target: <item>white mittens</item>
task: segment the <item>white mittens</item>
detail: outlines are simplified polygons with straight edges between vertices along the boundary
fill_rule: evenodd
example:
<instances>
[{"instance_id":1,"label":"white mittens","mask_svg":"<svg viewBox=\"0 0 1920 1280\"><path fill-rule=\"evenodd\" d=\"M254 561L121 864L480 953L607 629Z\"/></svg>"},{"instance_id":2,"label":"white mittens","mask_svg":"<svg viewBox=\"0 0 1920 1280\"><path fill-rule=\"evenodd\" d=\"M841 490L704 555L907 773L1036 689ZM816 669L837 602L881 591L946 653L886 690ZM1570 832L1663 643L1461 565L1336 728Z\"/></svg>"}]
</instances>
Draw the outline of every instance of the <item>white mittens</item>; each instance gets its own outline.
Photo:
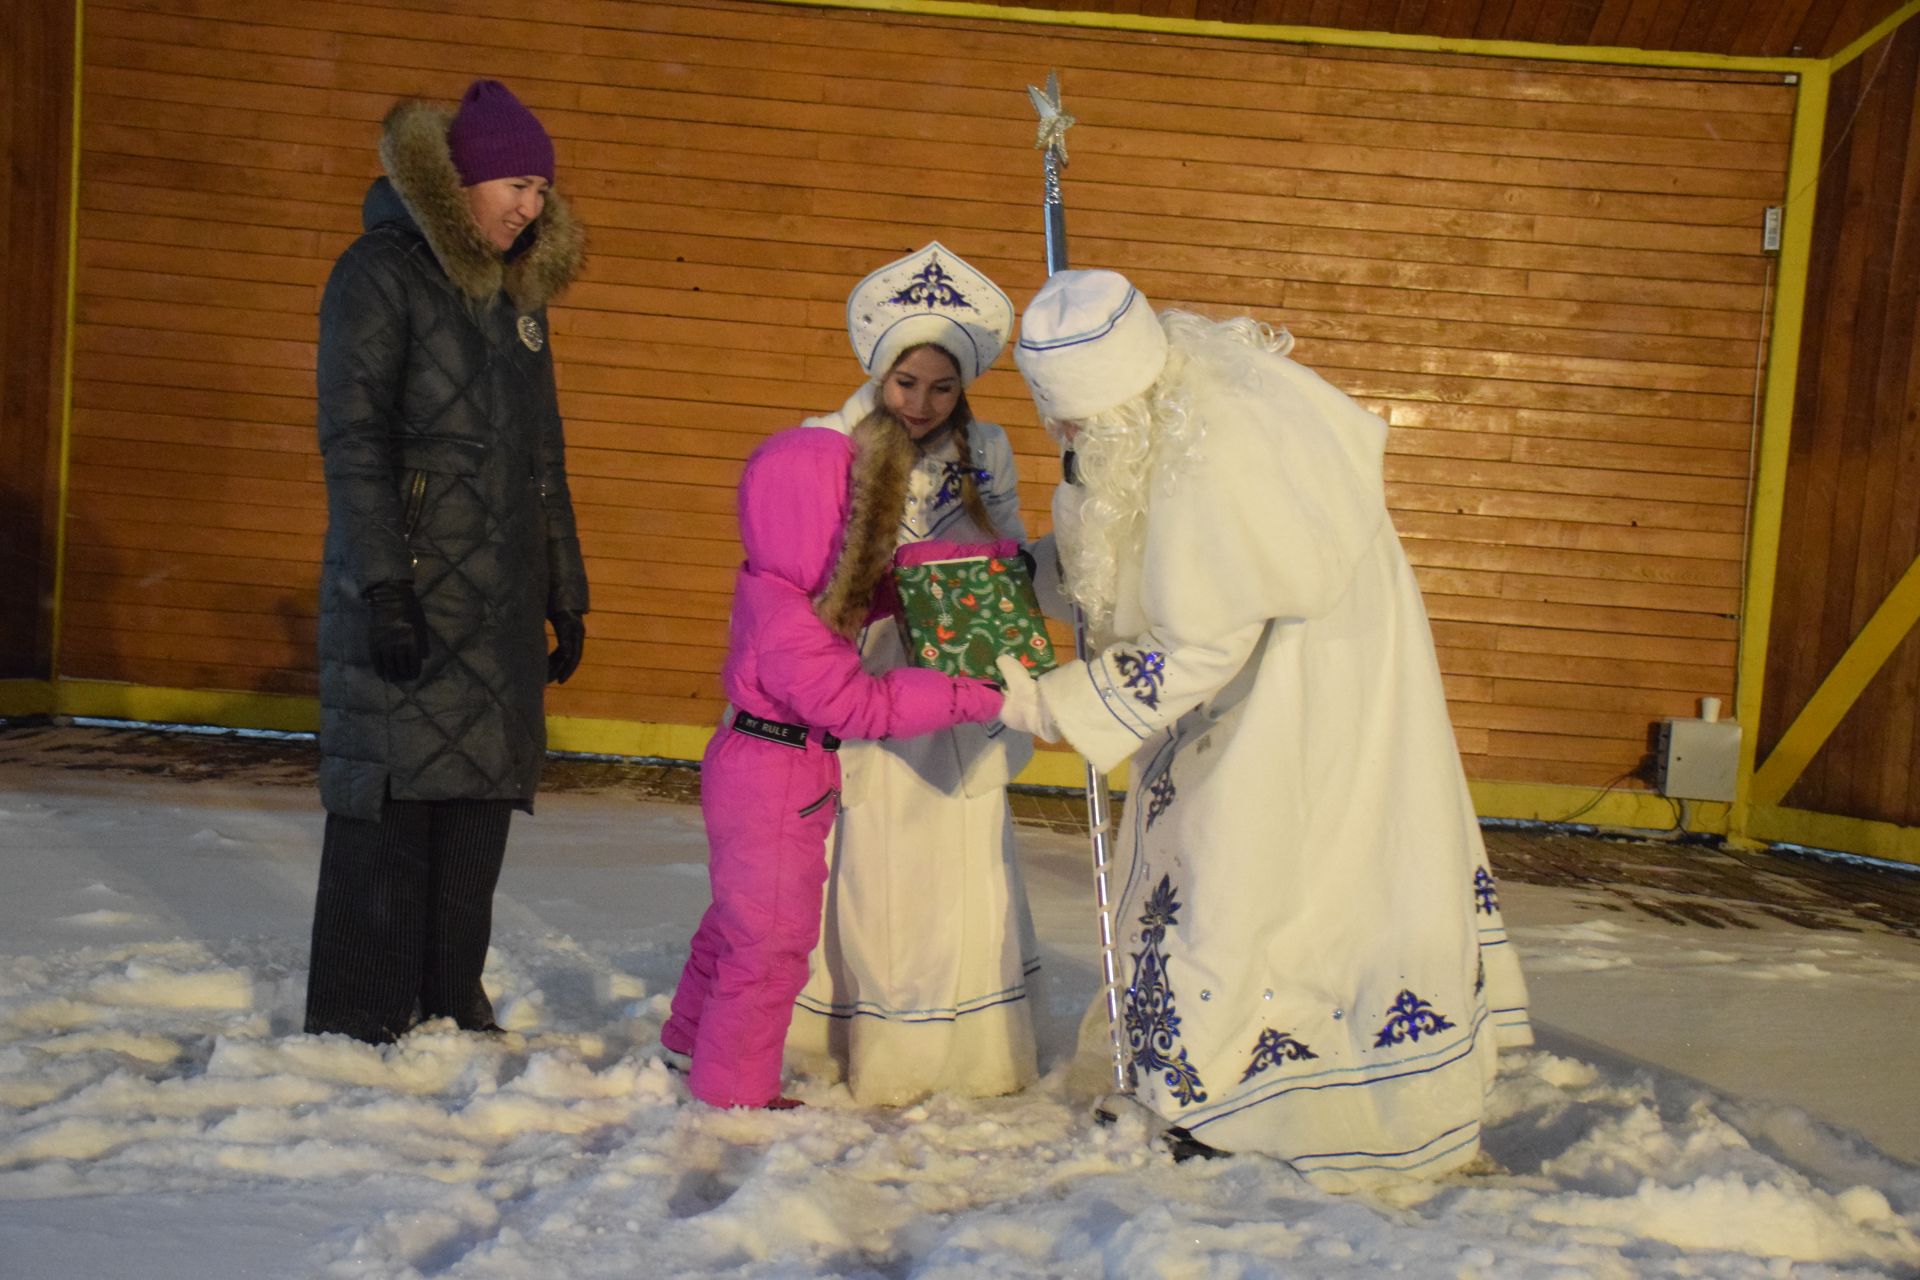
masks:
<instances>
[{"instance_id":1,"label":"white mittens","mask_svg":"<svg viewBox=\"0 0 1920 1280\"><path fill-rule=\"evenodd\" d=\"M1059 742L1061 734L1046 706L1044 694L1034 676L1012 655L1001 655L995 663L1004 683L1004 703L999 717L1007 727L1049 742Z\"/></svg>"}]
</instances>

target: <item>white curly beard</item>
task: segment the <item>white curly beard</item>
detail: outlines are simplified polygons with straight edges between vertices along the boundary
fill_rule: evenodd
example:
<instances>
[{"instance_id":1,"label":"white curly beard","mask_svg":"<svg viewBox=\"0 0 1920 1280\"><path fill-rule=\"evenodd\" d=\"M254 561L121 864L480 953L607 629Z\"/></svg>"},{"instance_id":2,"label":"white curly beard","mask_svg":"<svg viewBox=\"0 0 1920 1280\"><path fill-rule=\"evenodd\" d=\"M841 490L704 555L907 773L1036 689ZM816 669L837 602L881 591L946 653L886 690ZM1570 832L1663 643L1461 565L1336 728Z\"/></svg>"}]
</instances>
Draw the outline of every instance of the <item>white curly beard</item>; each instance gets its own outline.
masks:
<instances>
[{"instance_id":1,"label":"white curly beard","mask_svg":"<svg viewBox=\"0 0 1920 1280\"><path fill-rule=\"evenodd\" d=\"M1120 564L1137 562L1143 556L1153 426L1148 399L1142 397L1082 421L1072 442L1078 483L1066 492L1056 517L1056 536L1068 593L1081 608L1091 631L1101 637L1111 628Z\"/></svg>"},{"instance_id":2,"label":"white curly beard","mask_svg":"<svg viewBox=\"0 0 1920 1280\"><path fill-rule=\"evenodd\" d=\"M1286 354L1293 344L1290 334L1245 317L1219 322L1171 309L1160 315L1169 340L1167 362L1154 386L1143 395L1080 421L1071 442L1079 481L1056 504L1056 540L1068 594L1081 608L1095 639L1110 639L1121 565L1144 561L1146 514L1154 486L1171 483L1203 445L1204 427L1191 411L1194 387L1209 380L1242 378L1251 352ZM1049 419L1044 423L1055 439L1065 443L1064 425Z\"/></svg>"}]
</instances>

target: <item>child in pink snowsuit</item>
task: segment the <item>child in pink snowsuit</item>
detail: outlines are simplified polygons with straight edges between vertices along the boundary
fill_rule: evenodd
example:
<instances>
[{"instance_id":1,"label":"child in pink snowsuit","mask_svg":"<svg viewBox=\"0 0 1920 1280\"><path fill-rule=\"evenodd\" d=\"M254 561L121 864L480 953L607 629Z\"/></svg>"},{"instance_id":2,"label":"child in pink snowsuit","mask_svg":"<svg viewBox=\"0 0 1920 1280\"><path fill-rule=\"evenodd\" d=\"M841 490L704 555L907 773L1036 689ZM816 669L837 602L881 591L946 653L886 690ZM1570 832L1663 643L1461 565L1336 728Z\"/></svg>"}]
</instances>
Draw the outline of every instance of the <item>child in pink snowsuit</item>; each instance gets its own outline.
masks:
<instances>
[{"instance_id":1,"label":"child in pink snowsuit","mask_svg":"<svg viewBox=\"0 0 1920 1280\"><path fill-rule=\"evenodd\" d=\"M1001 714L1003 697L996 685L912 667L867 675L853 642L827 627L813 607L843 550L853 446L846 435L826 428L798 427L775 434L749 457L739 488L739 520L747 558L737 575L723 685L732 706L702 759L702 809L710 846L711 905L699 925L660 1040L668 1050L692 1056L689 1086L694 1096L713 1105L763 1107L778 1100L783 1050L793 1003L807 979L809 954L818 939L827 871L824 847L836 813L840 782L838 739L913 736L958 723L991 721Z\"/></svg>"}]
</instances>

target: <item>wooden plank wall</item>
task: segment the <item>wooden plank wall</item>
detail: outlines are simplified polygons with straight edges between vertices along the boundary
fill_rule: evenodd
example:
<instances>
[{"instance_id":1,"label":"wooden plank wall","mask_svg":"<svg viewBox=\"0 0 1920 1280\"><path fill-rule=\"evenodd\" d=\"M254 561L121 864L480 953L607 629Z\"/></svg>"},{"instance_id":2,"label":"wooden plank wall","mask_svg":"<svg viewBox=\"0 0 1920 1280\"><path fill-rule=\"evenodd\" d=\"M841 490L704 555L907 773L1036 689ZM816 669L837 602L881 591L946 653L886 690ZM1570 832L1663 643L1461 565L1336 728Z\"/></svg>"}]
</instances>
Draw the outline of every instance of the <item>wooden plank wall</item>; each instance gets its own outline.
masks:
<instances>
[{"instance_id":1,"label":"wooden plank wall","mask_svg":"<svg viewBox=\"0 0 1920 1280\"><path fill-rule=\"evenodd\" d=\"M6 305L0 309L0 678L47 678L51 656L58 492L58 387L64 348L73 49L71 0L18 0L0 18L0 153L7 161L0 169L0 294Z\"/></svg>"},{"instance_id":2,"label":"wooden plank wall","mask_svg":"<svg viewBox=\"0 0 1920 1280\"><path fill-rule=\"evenodd\" d=\"M475 73L505 78L556 134L563 181L593 229L591 268L553 317L576 494L596 600L586 666L549 704L555 713L684 724L711 722L733 562L732 487L740 460L767 432L839 403L858 376L841 331L844 291L869 268L938 236L1024 301L1043 277L1028 83L1057 68L1076 116L1068 183L1074 261L1127 269L1158 304L1264 315L1295 329L1299 355L1392 420L1391 496L1431 604L1468 767L1479 778L1599 784L1637 766L1649 721L1731 691L1757 354L1771 262L1758 250L1762 207L1782 201L1793 93L1775 77L1610 68L1094 32L740 3L474 0L361 4L264 0L95 0L88 7L81 295L66 670L167 686L308 692L322 496L310 425L314 306L330 261L354 234L379 116L400 93L452 100ZM1013 432L1030 523L1041 528L1056 463L1008 360L976 387L976 410Z\"/></svg>"},{"instance_id":3,"label":"wooden plank wall","mask_svg":"<svg viewBox=\"0 0 1920 1280\"><path fill-rule=\"evenodd\" d=\"M1836 75L1832 86L1791 448L1759 750L1763 759L1920 551L1920 289L1920 118L1913 109L1920 89L1920 22L1911 22ZM1793 807L1913 826L1920 818L1920 633L1908 636L1785 799Z\"/></svg>"}]
</instances>

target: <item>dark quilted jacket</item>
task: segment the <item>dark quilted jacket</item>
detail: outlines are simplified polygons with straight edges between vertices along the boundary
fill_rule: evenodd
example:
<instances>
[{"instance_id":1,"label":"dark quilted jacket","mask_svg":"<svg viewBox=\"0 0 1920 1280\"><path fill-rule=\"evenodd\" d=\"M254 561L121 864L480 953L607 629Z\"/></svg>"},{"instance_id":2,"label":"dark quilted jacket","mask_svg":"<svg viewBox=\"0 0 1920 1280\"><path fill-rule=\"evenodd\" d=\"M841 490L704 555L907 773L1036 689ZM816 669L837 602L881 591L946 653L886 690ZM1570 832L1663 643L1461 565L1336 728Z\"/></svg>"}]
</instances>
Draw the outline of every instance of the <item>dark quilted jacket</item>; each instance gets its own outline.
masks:
<instances>
[{"instance_id":1,"label":"dark quilted jacket","mask_svg":"<svg viewBox=\"0 0 1920 1280\"><path fill-rule=\"evenodd\" d=\"M390 177L377 180L363 205L364 234L337 260L321 303L318 366L319 432L329 503L319 633L322 801L332 813L377 820L385 795L408 800L507 799L530 807L544 757L545 618L552 610L586 611L589 599L567 482L544 302L580 269L580 234L557 197L506 260L479 239L445 150L445 112L411 103L390 115L381 151ZM418 680L390 685L370 668L364 589L390 579L413 582L431 637Z\"/></svg>"}]
</instances>

